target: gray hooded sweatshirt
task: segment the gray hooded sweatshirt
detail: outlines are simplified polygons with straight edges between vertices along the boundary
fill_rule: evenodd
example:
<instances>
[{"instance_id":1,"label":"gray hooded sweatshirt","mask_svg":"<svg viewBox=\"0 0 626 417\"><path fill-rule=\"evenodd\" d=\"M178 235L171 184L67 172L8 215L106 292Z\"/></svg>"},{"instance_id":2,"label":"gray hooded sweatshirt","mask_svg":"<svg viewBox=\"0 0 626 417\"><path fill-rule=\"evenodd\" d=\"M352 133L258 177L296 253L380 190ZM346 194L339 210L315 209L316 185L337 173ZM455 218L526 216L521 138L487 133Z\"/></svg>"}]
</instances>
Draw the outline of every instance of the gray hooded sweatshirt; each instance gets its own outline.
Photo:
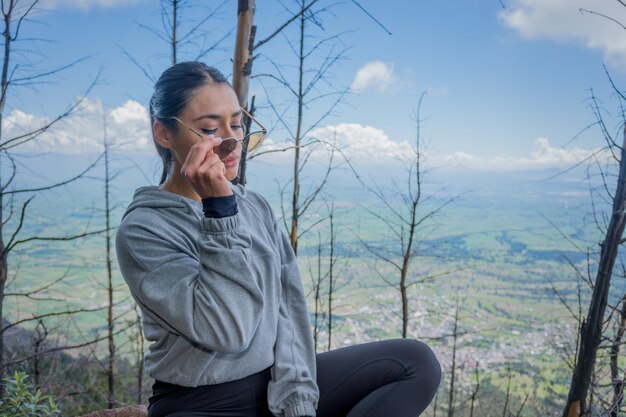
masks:
<instances>
[{"instance_id":1,"label":"gray hooded sweatshirt","mask_svg":"<svg viewBox=\"0 0 626 417\"><path fill-rule=\"evenodd\" d=\"M280 228L267 202L258 194L237 186L232 186L239 212L231 217L209 218L204 216L201 202L149 186L137 189L117 232L116 247L120 268L134 298L141 309L145 336L151 343L145 358L146 369L150 376L161 381L188 387L215 384L237 380L271 367L272 378L268 386L268 400L270 411L278 417L314 416L319 394L317 385L315 357L307 307L295 256L287 238Z\"/></svg>"}]
</instances>

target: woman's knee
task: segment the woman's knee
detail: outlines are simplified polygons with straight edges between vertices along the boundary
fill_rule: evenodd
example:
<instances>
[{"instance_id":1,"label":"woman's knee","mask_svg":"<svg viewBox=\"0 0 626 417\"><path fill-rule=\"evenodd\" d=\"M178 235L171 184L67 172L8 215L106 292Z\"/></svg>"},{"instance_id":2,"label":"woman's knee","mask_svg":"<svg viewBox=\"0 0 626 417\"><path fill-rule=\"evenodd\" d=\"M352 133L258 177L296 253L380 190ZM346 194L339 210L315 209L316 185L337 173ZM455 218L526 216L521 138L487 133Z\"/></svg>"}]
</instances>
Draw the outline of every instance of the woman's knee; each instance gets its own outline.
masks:
<instances>
[{"instance_id":1,"label":"woman's knee","mask_svg":"<svg viewBox=\"0 0 626 417\"><path fill-rule=\"evenodd\" d=\"M441 366L434 352L426 343L413 339L403 339L399 341L401 347L398 348L398 352L408 368L410 373L423 382L425 386L434 393L437 389L440 383L442 375L442 371Z\"/></svg>"}]
</instances>

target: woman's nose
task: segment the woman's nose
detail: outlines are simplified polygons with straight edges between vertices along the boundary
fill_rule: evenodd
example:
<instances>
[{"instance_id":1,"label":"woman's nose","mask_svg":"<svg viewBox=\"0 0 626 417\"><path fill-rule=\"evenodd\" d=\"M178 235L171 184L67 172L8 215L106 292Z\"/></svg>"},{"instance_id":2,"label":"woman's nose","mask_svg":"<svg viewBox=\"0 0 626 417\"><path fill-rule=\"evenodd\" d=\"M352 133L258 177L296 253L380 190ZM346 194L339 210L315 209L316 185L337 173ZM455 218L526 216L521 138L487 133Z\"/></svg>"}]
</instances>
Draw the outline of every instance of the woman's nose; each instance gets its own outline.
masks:
<instances>
[{"instance_id":1,"label":"woman's nose","mask_svg":"<svg viewBox=\"0 0 626 417\"><path fill-rule=\"evenodd\" d=\"M234 130L228 125L223 130L223 134L222 138L236 138Z\"/></svg>"}]
</instances>

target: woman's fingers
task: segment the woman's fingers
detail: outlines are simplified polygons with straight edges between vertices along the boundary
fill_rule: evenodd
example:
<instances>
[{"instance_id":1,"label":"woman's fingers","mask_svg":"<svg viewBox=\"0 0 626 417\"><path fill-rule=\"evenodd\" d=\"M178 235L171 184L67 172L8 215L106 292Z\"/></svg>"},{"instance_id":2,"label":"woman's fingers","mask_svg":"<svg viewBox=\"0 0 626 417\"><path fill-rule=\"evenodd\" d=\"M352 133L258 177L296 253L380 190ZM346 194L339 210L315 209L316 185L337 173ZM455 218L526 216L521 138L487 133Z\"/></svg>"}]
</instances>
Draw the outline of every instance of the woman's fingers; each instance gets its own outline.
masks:
<instances>
[{"instance_id":1,"label":"woman's fingers","mask_svg":"<svg viewBox=\"0 0 626 417\"><path fill-rule=\"evenodd\" d=\"M223 196L232 194L229 183L225 176L226 170L224 163L220 160L219 156L214 152L214 148L221 143L221 139L211 138L196 144L191 148L185 161L181 169L181 174L188 179L195 191L203 198L214 196Z\"/></svg>"},{"instance_id":2,"label":"woman's fingers","mask_svg":"<svg viewBox=\"0 0 626 417\"><path fill-rule=\"evenodd\" d=\"M213 148L217 147L221 143L221 139L211 136L206 140L199 142L192 146L182 167L181 168L181 173L187 177L187 172L197 170L207 157L209 155L214 153Z\"/></svg>"}]
</instances>

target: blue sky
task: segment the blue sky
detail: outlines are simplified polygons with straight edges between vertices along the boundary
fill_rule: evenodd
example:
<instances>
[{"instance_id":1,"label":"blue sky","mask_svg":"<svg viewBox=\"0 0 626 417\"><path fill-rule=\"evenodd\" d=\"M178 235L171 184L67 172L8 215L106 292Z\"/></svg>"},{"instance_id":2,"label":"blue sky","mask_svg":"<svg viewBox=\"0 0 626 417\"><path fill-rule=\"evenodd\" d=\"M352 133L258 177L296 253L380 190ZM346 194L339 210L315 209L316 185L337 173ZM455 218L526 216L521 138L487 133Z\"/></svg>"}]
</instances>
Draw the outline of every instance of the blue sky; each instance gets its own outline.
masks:
<instances>
[{"instance_id":1,"label":"blue sky","mask_svg":"<svg viewBox=\"0 0 626 417\"><path fill-rule=\"evenodd\" d=\"M327 37L344 31L341 44L348 48L345 59L332 69L334 89L352 87L353 92L333 116L324 120L314 133L340 132L346 148L365 158L391 158L390 149L407 149L415 135L413 116L420 94L424 91L422 137L427 141L429 157L441 163L502 167L566 166L604 143L594 130L560 149L594 119L587 102L591 88L603 99L610 126L615 132L621 119L602 64L606 65L617 85L626 90L626 30L592 13L578 11L582 8L609 15L626 23L626 9L615 0L505 0L506 11L497 0L378 1L360 0L361 4L392 32L391 36L348 0L332 5L330 12L321 16L324 31L316 29L313 34ZM101 69L101 81L78 116L41 140L38 149L78 152L94 150L99 140L102 108L111 115L109 134L129 149L152 152L144 114L151 93L152 83L121 51L120 45L157 75L168 65L169 53L164 42L138 24L160 29L159 1L151 0L42 0L43 7L22 29L24 38L43 38L54 42L25 40L19 47L27 52L17 59L36 60L38 69L63 64L85 56L90 58L35 89L20 89L9 98L8 133L45 121L73 100ZM204 59L230 75L237 1L207 3L219 8L217 15L202 26L208 43L231 32L218 51ZM259 96L260 116L274 128L269 144L279 142L287 135L266 102L283 103L287 96L266 80L253 80L252 91ZM294 27L262 48L255 69L258 73L275 71L269 61L278 61L283 69L294 62L286 41L295 37ZM292 1L258 0L256 19L260 39L267 35L290 14L284 8L297 9ZM198 3L182 14L183 31L211 10ZM182 50L182 59L193 58L199 48L191 45ZM310 121L324 111L324 103L310 107ZM320 0L320 5L331 5L330 1Z\"/></svg>"}]
</instances>

